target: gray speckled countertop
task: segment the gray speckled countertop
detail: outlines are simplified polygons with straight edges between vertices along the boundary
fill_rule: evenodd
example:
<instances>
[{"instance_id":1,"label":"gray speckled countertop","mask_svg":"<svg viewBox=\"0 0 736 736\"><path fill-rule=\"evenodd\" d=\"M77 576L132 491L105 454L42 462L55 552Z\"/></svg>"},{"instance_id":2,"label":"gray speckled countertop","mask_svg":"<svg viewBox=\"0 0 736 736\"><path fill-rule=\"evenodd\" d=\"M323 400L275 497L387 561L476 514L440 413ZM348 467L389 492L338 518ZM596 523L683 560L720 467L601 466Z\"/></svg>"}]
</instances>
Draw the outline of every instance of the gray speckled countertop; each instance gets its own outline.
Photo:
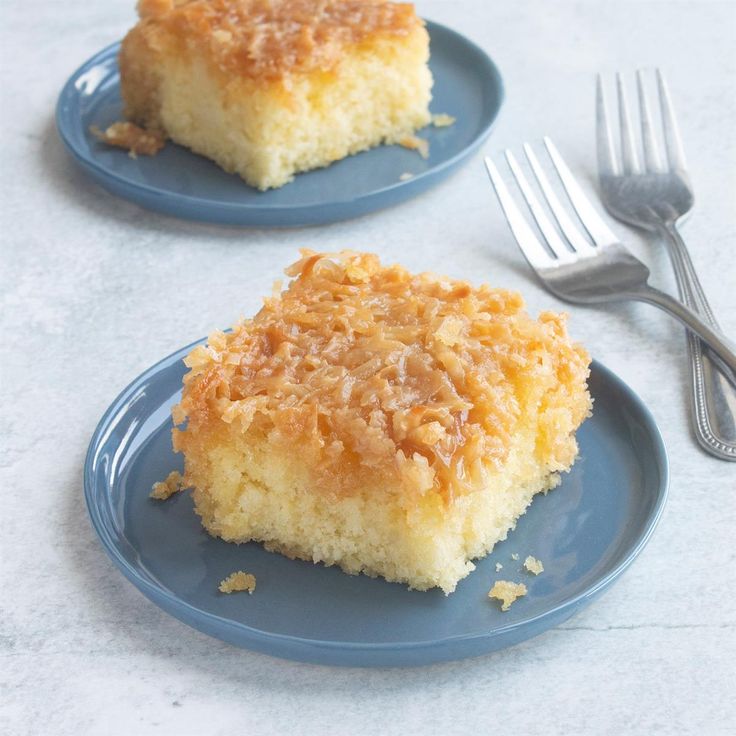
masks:
<instances>
[{"instance_id":1,"label":"gray speckled countertop","mask_svg":"<svg viewBox=\"0 0 736 736\"><path fill-rule=\"evenodd\" d=\"M641 395L660 424L671 458L671 496L659 528L639 560L605 596L562 626L512 649L479 659L412 670L347 670L296 664L239 650L198 633L159 610L119 575L103 552L86 516L81 488L83 453L98 418L119 390L154 361L211 329L252 311L299 247L373 249L388 260L523 290L532 311L560 306L532 280L513 243L488 186L479 155L451 180L403 206L342 224L296 231L242 231L187 223L148 213L104 193L73 167L54 131L53 109L60 86L81 61L122 35L133 20L133 0L6 2L2 10L2 202L0 474L5 522L1 540L0 732L14 734L486 734L726 734L736 721L734 698L736 467L705 456L690 437L682 329L647 306L630 304L597 311L567 306L573 333ZM506 78L508 98L487 152L550 133L577 169L594 173L592 73L660 64L669 75L696 187L698 206L684 232L705 287L726 331L736 335L735 207L736 199L736 2L548 1L508 2L418 0L420 12L465 33L492 53ZM664 251L628 232L631 245L652 267L656 283L673 288Z\"/></svg>"}]
</instances>

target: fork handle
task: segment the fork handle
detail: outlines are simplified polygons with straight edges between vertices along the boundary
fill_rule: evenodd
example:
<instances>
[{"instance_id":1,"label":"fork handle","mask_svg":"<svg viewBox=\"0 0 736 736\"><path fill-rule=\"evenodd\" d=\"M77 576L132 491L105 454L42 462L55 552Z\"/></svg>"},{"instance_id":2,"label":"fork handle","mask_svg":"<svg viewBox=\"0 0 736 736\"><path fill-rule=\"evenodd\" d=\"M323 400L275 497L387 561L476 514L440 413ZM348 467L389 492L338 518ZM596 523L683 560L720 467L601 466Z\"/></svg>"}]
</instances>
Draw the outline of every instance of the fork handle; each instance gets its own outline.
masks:
<instances>
[{"instance_id":1,"label":"fork handle","mask_svg":"<svg viewBox=\"0 0 736 736\"><path fill-rule=\"evenodd\" d=\"M710 454L722 459L736 462L736 383L730 382L727 376L719 370L718 361L714 359L707 348L688 331L687 342L691 368L691 391L694 431L699 444ZM669 246L668 250L674 269L681 299L688 306L698 312L712 328L719 328L698 277L686 246L674 221L662 224L661 233L666 239Z\"/></svg>"},{"instance_id":2,"label":"fork handle","mask_svg":"<svg viewBox=\"0 0 736 736\"><path fill-rule=\"evenodd\" d=\"M666 222L661 227L661 233L668 238L671 245L669 251L673 264L679 290L685 304L701 314L712 327L719 329L719 326L708 302L685 243L674 222Z\"/></svg>"},{"instance_id":3,"label":"fork handle","mask_svg":"<svg viewBox=\"0 0 736 736\"><path fill-rule=\"evenodd\" d=\"M651 304L661 309L677 319L702 340L717 357L725 369L730 381L736 382L736 347L717 329L713 328L691 309L669 295L646 284L640 289L630 293L629 296L633 299Z\"/></svg>"}]
</instances>

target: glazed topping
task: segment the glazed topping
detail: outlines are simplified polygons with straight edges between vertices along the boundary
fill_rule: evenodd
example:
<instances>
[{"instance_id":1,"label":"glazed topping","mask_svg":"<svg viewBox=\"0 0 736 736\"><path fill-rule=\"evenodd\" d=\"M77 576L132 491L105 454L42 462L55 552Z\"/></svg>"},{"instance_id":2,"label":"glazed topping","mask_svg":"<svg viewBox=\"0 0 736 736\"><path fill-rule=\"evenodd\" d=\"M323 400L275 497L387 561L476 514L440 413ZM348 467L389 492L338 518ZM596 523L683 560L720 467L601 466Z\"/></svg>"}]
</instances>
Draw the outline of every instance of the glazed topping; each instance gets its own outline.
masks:
<instances>
[{"instance_id":1,"label":"glazed topping","mask_svg":"<svg viewBox=\"0 0 736 736\"><path fill-rule=\"evenodd\" d=\"M138 9L142 22L154 33L159 29L171 34L188 46L200 47L224 72L251 77L279 78L290 72L303 72L332 69L339 60L345 46L356 44L378 35L404 36L422 23L410 3L393 3L380 0L140 0Z\"/></svg>"},{"instance_id":2,"label":"glazed topping","mask_svg":"<svg viewBox=\"0 0 736 736\"><path fill-rule=\"evenodd\" d=\"M231 334L217 333L188 356L183 400L174 417L178 423L189 417L188 435L196 436L198 426L213 421L263 433L272 441L301 449L333 481L364 468L401 475L407 488L422 494L434 488L448 500L479 485L484 469L506 458L514 432L528 402L553 424L563 419L560 410L581 420L588 412L589 400L584 385L589 359L585 351L567 338L563 316L547 313L534 321L523 310L522 298L516 293L423 274L413 275L399 266L382 267L375 255L344 252L332 256L303 251L303 257L286 271L293 279L284 292L269 298L254 319L239 323ZM568 463L575 448L559 432L540 428L538 450Z\"/></svg>"},{"instance_id":3,"label":"glazed topping","mask_svg":"<svg viewBox=\"0 0 736 736\"><path fill-rule=\"evenodd\" d=\"M99 140L110 145L126 149L135 157L138 154L153 156L165 145L165 139L160 133L146 130L130 122L114 122L103 131L95 126L90 126L90 132Z\"/></svg>"}]
</instances>

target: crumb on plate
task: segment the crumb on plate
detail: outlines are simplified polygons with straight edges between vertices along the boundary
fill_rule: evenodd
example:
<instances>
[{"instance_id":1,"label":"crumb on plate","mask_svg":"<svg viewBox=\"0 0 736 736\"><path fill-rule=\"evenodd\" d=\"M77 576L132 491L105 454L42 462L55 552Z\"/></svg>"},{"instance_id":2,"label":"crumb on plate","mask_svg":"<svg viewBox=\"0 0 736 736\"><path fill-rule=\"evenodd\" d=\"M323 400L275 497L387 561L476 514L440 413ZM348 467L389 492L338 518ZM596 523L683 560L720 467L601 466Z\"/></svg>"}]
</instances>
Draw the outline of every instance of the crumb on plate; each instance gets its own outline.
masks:
<instances>
[{"instance_id":1,"label":"crumb on plate","mask_svg":"<svg viewBox=\"0 0 736 736\"><path fill-rule=\"evenodd\" d=\"M237 571L232 573L226 578L219 583L219 591L226 594L247 590L249 594L253 593L256 587L256 579L254 575L241 571Z\"/></svg>"},{"instance_id":2,"label":"crumb on plate","mask_svg":"<svg viewBox=\"0 0 736 736\"><path fill-rule=\"evenodd\" d=\"M420 154L423 159L427 159L429 155L429 142L425 139L419 137L415 135L409 135L399 140L399 145L409 149L415 150Z\"/></svg>"},{"instance_id":3,"label":"crumb on plate","mask_svg":"<svg viewBox=\"0 0 736 736\"><path fill-rule=\"evenodd\" d=\"M513 553L511 556L512 560L519 560L519 556L518 553Z\"/></svg>"},{"instance_id":4,"label":"crumb on plate","mask_svg":"<svg viewBox=\"0 0 736 736\"><path fill-rule=\"evenodd\" d=\"M157 500L165 500L184 489L186 486L181 475L178 471L172 471L163 482L158 482L153 485L151 490L150 497Z\"/></svg>"},{"instance_id":5,"label":"crumb on plate","mask_svg":"<svg viewBox=\"0 0 736 736\"><path fill-rule=\"evenodd\" d=\"M165 139L162 134L144 129L130 122L115 122L103 131L96 126L90 126L90 132L99 140L109 145L127 149L134 159L138 154L153 156L165 145Z\"/></svg>"},{"instance_id":6,"label":"crumb on plate","mask_svg":"<svg viewBox=\"0 0 736 736\"><path fill-rule=\"evenodd\" d=\"M544 567L541 561L537 559L532 556L527 556L524 562L524 568L529 572L538 575L544 571Z\"/></svg>"},{"instance_id":7,"label":"crumb on plate","mask_svg":"<svg viewBox=\"0 0 736 736\"><path fill-rule=\"evenodd\" d=\"M497 562L495 566L496 573L497 572L499 572L502 568L503 570L503 565L499 562Z\"/></svg>"},{"instance_id":8,"label":"crumb on plate","mask_svg":"<svg viewBox=\"0 0 736 736\"><path fill-rule=\"evenodd\" d=\"M456 117L443 113L437 114L432 114L432 123L434 127L446 127L450 126L456 122Z\"/></svg>"},{"instance_id":9,"label":"crumb on plate","mask_svg":"<svg viewBox=\"0 0 736 736\"><path fill-rule=\"evenodd\" d=\"M513 602L527 593L527 587L522 583L515 583L503 580L497 581L489 592L487 597L497 599L502 602L501 611L508 611Z\"/></svg>"}]
</instances>

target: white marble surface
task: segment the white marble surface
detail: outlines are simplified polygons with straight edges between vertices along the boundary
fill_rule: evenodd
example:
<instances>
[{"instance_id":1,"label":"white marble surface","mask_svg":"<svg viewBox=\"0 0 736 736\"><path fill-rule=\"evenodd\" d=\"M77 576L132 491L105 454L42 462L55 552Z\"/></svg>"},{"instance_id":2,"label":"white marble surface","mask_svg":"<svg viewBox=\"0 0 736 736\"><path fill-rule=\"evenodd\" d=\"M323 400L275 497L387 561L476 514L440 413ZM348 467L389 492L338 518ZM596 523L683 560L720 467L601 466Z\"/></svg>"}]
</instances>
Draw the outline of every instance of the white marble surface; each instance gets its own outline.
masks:
<instances>
[{"instance_id":1,"label":"white marble surface","mask_svg":"<svg viewBox=\"0 0 736 736\"><path fill-rule=\"evenodd\" d=\"M560 306L530 279L490 192L478 157L448 182L406 205L343 224L297 231L240 231L180 222L140 210L97 189L70 163L54 131L53 109L60 86L81 61L120 36L133 21L133 0L5 1L2 8L2 205L0 474L6 523L1 538L0 732L12 734L436 734L510 732L521 734L726 734L734 725L736 467L708 458L696 448L688 427L683 333L665 317L640 304L595 311L571 307L573 332L639 392L660 423L673 466L670 501L658 530L640 559L608 594L564 625L510 650L480 659L411 670L346 670L295 664L239 650L193 631L156 608L116 572L91 529L82 498L81 475L86 444L99 417L119 389L159 357L253 309L298 247L373 249L388 259L522 289L532 310ZM684 231L706 289L726 331L736 335L734 204L736 200L735 2L418 1L420 11L467 34L493 54L505 75L509 98L486 152L550 133L579 171L594 172L592 73L659 64L667 71L677 106L700 204ZM673 287L662 250L627 233L661 285Z\"/></svg>"}]
</instances>

